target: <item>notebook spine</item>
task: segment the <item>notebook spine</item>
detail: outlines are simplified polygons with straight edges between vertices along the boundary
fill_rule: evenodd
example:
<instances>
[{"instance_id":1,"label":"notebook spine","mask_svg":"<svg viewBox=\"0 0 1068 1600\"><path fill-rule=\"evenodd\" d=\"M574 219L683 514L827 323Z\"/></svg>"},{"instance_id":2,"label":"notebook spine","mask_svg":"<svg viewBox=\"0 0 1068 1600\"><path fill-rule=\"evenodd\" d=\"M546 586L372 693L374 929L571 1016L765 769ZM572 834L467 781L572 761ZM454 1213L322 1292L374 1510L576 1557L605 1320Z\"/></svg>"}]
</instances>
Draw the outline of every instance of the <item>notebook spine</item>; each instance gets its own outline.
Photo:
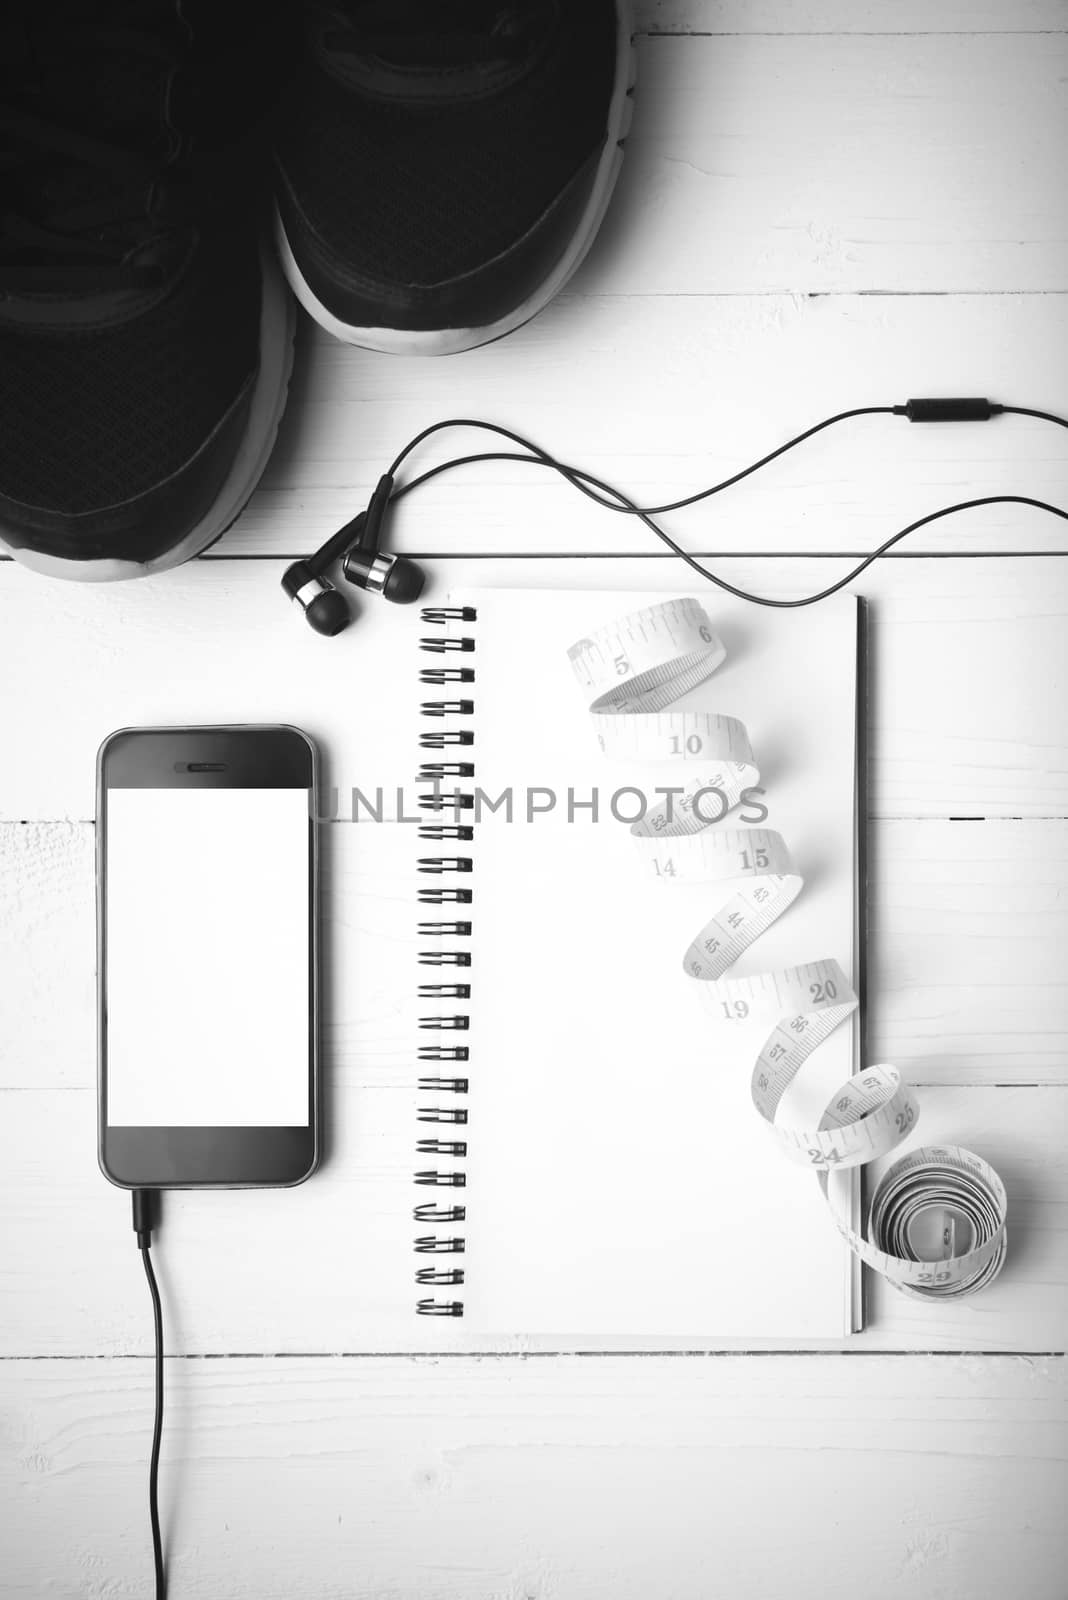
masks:
<instances>
[{"instance_id":1,"label":"notebook spine","mask_svg":"<svg viewBox=\"0 0 1068 1600\"><path fill-rule=\"evenodd\" d=\"M459 667L422 667L420 684L439 688L451 697L422 701L421 714L432 723L419 735L421 752L434 752L437 759L421 759L417 775L419 809L426 814L418 829L419 840L437 846L441 854L421 854L416 865L423 880L416 894L420 907L467 907L473 904L474 796L463 782L475 777L475 763L468 753L476 742L472 729L461 724L475 713L466 688L475 682L475 666L466 663ZM468 1076L419 1076L417 1155L434 1160L414 1173L416 1187L454 1191L466 1189ZM455 1259L466 1254L466 1204L432 1200L414 1204L413 1221L433 1230L415 1236L415 1284L422 1288L463 1290L466 1267ZM419 982L418 998L432 1003L418 1021L420 1037L416 1050L419 1064L467 1064L471 1048L459 1038L470 1030L469 981ZM472 923L463 912L457 920L418 920L420 967L470 969ZM473 606L422 608L422 623L444 631L421 638L420 649L433 655L475 653L475 640L466 627L478 619ZM463 1317L464 1298L437 1293L417 1298L415 1310L419 1316ZM431 1135L423 1131L428 1123L440 1129ZM431 1041L426 1034L449 1035Z\"/></svg>"}]
</instances>

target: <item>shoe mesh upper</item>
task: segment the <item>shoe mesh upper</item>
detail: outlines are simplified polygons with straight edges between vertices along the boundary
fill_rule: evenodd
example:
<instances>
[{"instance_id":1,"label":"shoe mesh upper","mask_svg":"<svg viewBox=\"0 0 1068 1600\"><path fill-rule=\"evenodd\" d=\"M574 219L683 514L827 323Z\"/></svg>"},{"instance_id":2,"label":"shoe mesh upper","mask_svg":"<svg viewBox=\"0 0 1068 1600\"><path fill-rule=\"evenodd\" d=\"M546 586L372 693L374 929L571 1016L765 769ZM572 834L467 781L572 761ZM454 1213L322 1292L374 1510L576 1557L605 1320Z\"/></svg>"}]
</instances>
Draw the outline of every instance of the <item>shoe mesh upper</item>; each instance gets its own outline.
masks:
<instances>
[{"instance_id":1,"label":"shoe mesh upper","mask_svg":"<svg viewBox=\"0 0 1068 1600\"><path fill-rule=\"evenodd\" d=\"M259 355L260 267L255 229L199 242L183 272L156 305L113 326L41 328L0 323L0 494L12 501L65 513L79 513L117 504L153 488L184 466L208 437L256 369Z\"/></svg>"},{"instance_id":2,"label":"shoe mesh upper","mask_svg":"<svg viewBox=\"0 0 1068 1600\"><path fill-rule=\"evenodd\" d=\"M375 284L433 285L484 266L515 243L537 221L604 138L615 67L615 6L603 0L566 0L549 46L528 74L499 93L456 101L400 102L373 97L336 80L313 61L306 62L283 99L276 149L289 201L315 237L355 279Z\"/></svg>"},{"instance_id":3,"label":"shoe mesh upper","mask_svg":"<svg viewBox=\"0 0 1068 1600\"><path fill-rule=\"evenodd\" d=\"M222 8L196 0L13 0L12 54L0 72L0 166L7 179L0 197L0 492L9 534L44 525L48 513L76 515L119 505L166 484L200 452L258 368L261 270L257 232L267 156L254 137L265 99L276 91L280 58L269 17L259 29L253 0L231 0ZM41 515L20 524L19 506L34 507Z\"/></svg>"}]
</instances>

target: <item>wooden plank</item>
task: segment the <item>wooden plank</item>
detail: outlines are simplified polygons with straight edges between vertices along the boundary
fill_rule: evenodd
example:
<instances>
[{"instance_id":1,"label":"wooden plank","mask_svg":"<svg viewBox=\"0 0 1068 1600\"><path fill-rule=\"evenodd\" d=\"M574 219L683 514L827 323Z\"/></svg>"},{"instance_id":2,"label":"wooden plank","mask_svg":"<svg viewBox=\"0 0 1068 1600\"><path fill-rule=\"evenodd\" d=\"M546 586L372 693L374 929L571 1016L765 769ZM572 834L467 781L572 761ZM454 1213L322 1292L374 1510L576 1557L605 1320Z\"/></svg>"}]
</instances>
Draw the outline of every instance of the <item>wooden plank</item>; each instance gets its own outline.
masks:
<instances>
[{"instance_id":1,"label":"wooden plank","mask_svg":"<svg viewBox=\"0 0 1068 1600\"><path fill-rule=\"evenodd\" d=\"M1054 154L1068 146L1068 105L1062 86L1068 42L1064 34L834 35L648 39L641 42L635 115L617 197L583 275L585 283L613 293L671 293L1061 290L1068 199Z\"/></svg>"},{"instance_id":2,"label":"wooden plank","mask_svg":"<svg viewBox=\"0 0 1068 1600\"><path fill-rule=\"evenodd\" d=\"M979 1084L1068 1083L1068 994L1063 979L1068 920L1064 889L1068 868L1068 821L963 823L929 820L873 823L870 845L874 872L870 918L869 1031L871 1059L895 1061L914 1083ZM13 998L0 1029L0 1084L11 1089L90 1088L95 1070L93 829L89 824L0 825L0 880L5 884L5 914L0 924L0 971ZM411 841L392 830L338 825L324 839L324 902L331 977L328 1073L347 1093L404 1082L409 1059L408 1019L390 1003L412 931Z\"/></svg>"},{"instance_id":3,"label":"wooden plank","mask_svg":"<svg viewBox=\"0 0 1068 1600\"><path fill-rule=\"evenodd\" d=\"M170 1348L181 1353L265 1353L436 1350L552 1350L560 1341L488 1337L459 1324L414 1316L411 1198L414 1116L408 1066L372 1060L362 1083L331 1085L328 1162L315 1178L297 1190L169 1193L155 1254L167 1308ZM0 1293L6 1308L0 1355L144 1354L150 1334L144 1284L131 1234L128 1195L107 1185L95 1165L95 1096L87 1089L4 1091L0 1136L0 1209L19 1222L0 1236ZM891 1290L875 1292L869 1331L849 1342L857 1349L1062 1351L1068 1329L1068 1089L928 1088L921 1090L920 1138L958 1142L985 1155L1006 1179L1011 1215L1010 1261L997 1282L972 1299L947 1305L911 1300ZM686 1337L656 1342L619 1336L566 1341L565 1349L723 1348L712 1332L690 1330Z\"/></svg>"},{"instance_id":4,"label":"wooden plank","mask_svg":"<svg viewBox=\"0 0 1068 1600\"><path fill-rule=\"evenodd\" d=\"M789 34L991 32L1063 32L1067 24L1063 0L825 0L799 5L796 0L638 0L634 17L639 32L657 35L700 33L784 33Z\"/></svg>"},{"instance_id":5,"label":"wooden plank","mask_svg":"<svg viewBox=\"0 0 1068 1600\"><path fill-rule=\"evenodd\" d=\"M91 1083L95 1053L95 977L94 832L86 824L0 825L0 962L5 1000L0 1019L0 1079L5 1087L39 1086L84 1087Z\"/></svg>"},{"instance_id":6,"label":"wooden plank","mask_svg":"<svg viewBox=\"0 0 1068 1600\"><path fill-rule=\"evenodd\" d=\"M0 816L21 820L88 819L94 814L93 769L98 741L115 727L148 723L286 720L307 726L327 753L327 781L345 786L408 783L417 742L417 613L363 598L358 625L329 642L313 634L280 595L278 562L198 562L156 579L115 586L47 584L13 563L0 569L0 674L19 691L8 696ZM1057 686L1064 678L1068 567L1062 559L889 561L866 572L858 588L873 599L875 675L872 723L871 808L875 816L1068 816L1067 730ZM632 589L693 590L701 583L671 560L436 561L425 597L439 600L452 584L604 588ZM761 592L805 594L833 579L838 561L720 560L716 568L730 581ZM412 732L398 740L398 717Z\"/></svg>"},{"instance_id":7,"label":"wooden plank","mask_svg":"<svg viewBox=\"0 0 1068 1600\"><path fill-rule=\"evenodd\" d=\"M594 272L509 340L450 360L393 357L345 346L305 323L290 402L278 447L248 508L214 553L302 555L351 518L400 448L419 428L441 417L474 416L505 424L653 505L719 482L826 416L857 405L902 403L913 394L973 394L1060 413L1065 410L1063 373L1068 346L1068 295L653 297L603 295ZM693 550L865 553L906 523L948 504L988 494L1025 494L1068 507L1068 452L1063 431L1043 422L1006 417L984 425L914 426L902 419L879 416L855 420L828 431L714 501L663 520ZM643 554L657 548L653 535L633 519L599 510L543 469L494 462L445 475L396 507L389 535L396 549L447 549L455 553L567 550ZM990 507L920 529L903 547L912 554L1066 549L1068 524L1022 507ZM420 449L406 475L451 456L496 447L499 441L469 432L452 432Z\"/></svg>"},{"instance_id":8,"label":"wooden plank","mask_svg":"<svg viewBox=\"0 0 1068 1600\"><path fill-rule=\"evenodd\" d=\"M1065 1378L1063 1361L797 1357L766 1360L345 1361L340 1359L171 1363L161 1486L173 1594L193 1600L385 1600L496 1600L540 1597L703 1600L712 1590L747 1600L790 1594L800 1600L852 1600L858 1590L936 1600L1060 1599L1065 1561ZM37 1600L41 1593L143 1596L150 1571L144 1486L152 1401L148 1362L4 1363L0 1391L12 1442L0 1470L11 1519L3 1588L10 1600Z\"/></svg>"},{"instance_id":9,"label":"wooden plank","mask_svg":"<svg viewBox=\"0 0 1068 1600\"><path fill-rule=\"evenodd\" d=\"M1062 821L952 823L933 820L874 823L869 836L873 897L869 919L869 1038L872 1058L896 1061L914 1083L1064 1082L1068 1055L1068 993L1063 978L1068 936L1068 911L1063 902L1068 872L1068 823Z\"/></svg>"}]
</instances>

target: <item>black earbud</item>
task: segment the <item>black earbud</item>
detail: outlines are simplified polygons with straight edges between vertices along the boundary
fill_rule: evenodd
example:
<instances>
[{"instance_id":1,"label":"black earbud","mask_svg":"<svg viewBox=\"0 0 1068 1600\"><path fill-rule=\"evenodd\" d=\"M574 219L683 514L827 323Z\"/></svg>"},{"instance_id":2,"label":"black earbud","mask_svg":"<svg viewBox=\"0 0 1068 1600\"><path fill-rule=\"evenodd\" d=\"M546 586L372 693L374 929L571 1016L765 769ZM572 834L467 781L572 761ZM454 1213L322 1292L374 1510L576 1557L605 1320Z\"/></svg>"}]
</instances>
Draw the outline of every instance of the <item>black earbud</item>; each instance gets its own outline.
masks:
<instances>
[{"instance_id":1,"label":"black earbud","mask_svg":"<svg viewBox=\"0 0 1068 1600\"><path fill-rule=\"evenodd\" d=\"M289 567L283 575L281 582L286 593L300 604L311 627L320 634L331 636L343 631L352 619L348 604L342 594L330 583L314 572L308 561L298 561Z\"/></svg>"},{"instance_id":2,"label":"black earbud","mask_svg":"<svg viewBox=\"0 0 1068 1600\"><path fill-rule=\"evenodd\" d=\"M385 554L381 551L368 515L354 543L350 546L343 559L342 570L345 577L351 583L372 593L381 593L386 599L399 603L410 603L419 597L424 585L424 574L414 562L402 556Z\"/></svg>"},{"instance_id":3,"label":"black earbud","mask_svg":"<svg viewBox=\"0 0 1068 1600\"><path fill-rule=\"evenodd\" d=\"M340 529L312 556L289 566L281 580L284 591L299 603L310 626L318 633L331 637L348 626L353 617L344 597L322 574L341 557L344 577L355 585L397 603L407 604L419 598L425 579L422 570L408 558L384 553L380 547L383 520L394 484L389 474L379 480L367 509Z\"/></svg>"}]
</instances>

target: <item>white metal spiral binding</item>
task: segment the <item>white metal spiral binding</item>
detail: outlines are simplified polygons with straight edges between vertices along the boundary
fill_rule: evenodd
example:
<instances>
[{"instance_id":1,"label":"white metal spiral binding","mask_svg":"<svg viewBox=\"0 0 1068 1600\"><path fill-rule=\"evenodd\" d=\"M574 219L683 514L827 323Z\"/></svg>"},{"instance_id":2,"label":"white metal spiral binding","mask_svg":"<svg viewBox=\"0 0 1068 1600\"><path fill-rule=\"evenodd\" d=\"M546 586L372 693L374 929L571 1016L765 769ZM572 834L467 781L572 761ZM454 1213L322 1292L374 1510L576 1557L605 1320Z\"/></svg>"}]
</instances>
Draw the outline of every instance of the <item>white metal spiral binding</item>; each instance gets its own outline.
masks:
<instances>
[{"instance_id":1,"label":"white metal spiral binding","mask_svg":"<svg viewBox=\"0 0 1068 1600\"><path fill-rule=\"evenodd\" d=\"M417 1087L433 1102L418 1105L418 1123L442 1126L441 1134L417 1138L417 1154L447 1161L413 1174L417 1186L453 1190L466 1188L466 1174L461 1165L469 1150L466 1137L468 1080L467 1076L420 1076ZM446 849L475 841L475 827L459 815L474 809L474 795L457 790L455 782L475 777L473 760L423 760L416 780L423 787L417 804L425 813L452 813L452 822L422 821L418 838ZM435 880L418 889L418 903L428 906L471 906L474 890L461 880L474 872L474 857L467 851L418 858L418 871ZM413 1250L421 1257L459 1256L465 1253L465 1235L447 1229L466 1220L466 1205L428 1201L414 1205L413 1220L437 1230L416 1236ZM468 920L419 921L418 933L431 944L418 952L420 966L470 968L472 955L462 944L471 937L472 925ZM435 752L475 745L471 729L451 726L453 719L472 717L475 709L472 698L423 701L421 715L447 725L422 732L420 749ZM461 1289L465 1281L465 1267L436 1261L416 1267L415 1282L420 1287ZM467 1043L423 1042L416 1047L419 1063L467 1063L470 1052ZM419 1017L419 1030L462 1035L471 1026L468 1012L458 1009ZM421 668L420 683L444 688L475 683L474 667ZM423 607L421 621L432 626L466 625L478 619L474 607ZM470 1000L471 986L466 982L420 982L418 997L435 1002ZM448 634L421 638L420 649L437 654L475 651L474 637ZM417 1299L416 1312L423 1316L462 1317L464 1300L433 1295Z\"/></svg>"}]
</instances>

